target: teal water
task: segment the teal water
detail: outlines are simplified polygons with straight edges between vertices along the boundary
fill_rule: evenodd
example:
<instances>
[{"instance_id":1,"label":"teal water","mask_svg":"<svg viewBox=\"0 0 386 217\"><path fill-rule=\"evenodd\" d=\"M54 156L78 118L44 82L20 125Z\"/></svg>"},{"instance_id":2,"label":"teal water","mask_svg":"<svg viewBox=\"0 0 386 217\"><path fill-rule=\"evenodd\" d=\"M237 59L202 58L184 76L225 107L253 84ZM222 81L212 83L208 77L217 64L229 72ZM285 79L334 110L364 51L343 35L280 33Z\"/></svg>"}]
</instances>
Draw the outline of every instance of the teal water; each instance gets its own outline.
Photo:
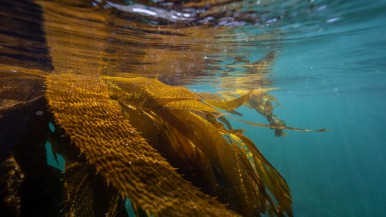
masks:
<instances>
[{"instance_id":1,"label":"teal water","mask_svg":"<svg viewBox=\"0 0 386 217\"><path fill-rule=\"evenodd\" d=\"M297 18L297 28L291 33L280 38L278 50L279 56L275 62L271 76L274 86L280 89L270 93L278 99L283 108L276 108L276 113L290 126L316 129L323 127L332 130L325 133L314 133L288 132L286 137L272 137L272 130L234 123L241 128L247 129L246 134L250 136L270 161L282 174L286 179L293 195L294 216L314 216L327 217L339 216L382 217L386 211L385 201L386 193L386 125L386 6L385 1L376 1L367 6L367 1L341 1L335 9L333 1L325 1L327 6L310 28L303 27L305 20ZM241 111L253 122L263 122L264 120L252 110L244 109ZM210 87L198 85L191 87L198 91L206 91ZM241 44L240 50L253 56L253 48L244 49ZM328 23L327 17L340 17L335 23ZM290 25L278 23L274 28L285 29Z\"/></svg>"},{"instance_id":2,"label":"teal water","mask_svg":"<svg viewBox=\"0 0 386 217\"><path fill-rule=\"evenodd\" d=\"M334 27L339 29L337 35L327 36L321 40L306 39L300 42L300 46L291 46L283 51L283 59L277 63L276 75L282 89L277 95L285 106L283 113L288 123L299 126L315 127L322 126L334 130L325 134L301 135L291 135L279 142L270 141L271 144L277 143L284 148L274 154L271 159L276 159L292 188L294 197L295 213L301 216L383 216L386 210L384 199L386 192L386 169L385 165L386 141L385 129L386 116L384 112L386 108L385 96L386 92L386 45L384 36L386 35L385 16L374 18ZM287 77L295 76L302 77L311 77L302 81L291 83L285 81ZM373 12L361 15L365 18ZM378 6L385 9L384 4Z\"/></svg>"}]
</instances>

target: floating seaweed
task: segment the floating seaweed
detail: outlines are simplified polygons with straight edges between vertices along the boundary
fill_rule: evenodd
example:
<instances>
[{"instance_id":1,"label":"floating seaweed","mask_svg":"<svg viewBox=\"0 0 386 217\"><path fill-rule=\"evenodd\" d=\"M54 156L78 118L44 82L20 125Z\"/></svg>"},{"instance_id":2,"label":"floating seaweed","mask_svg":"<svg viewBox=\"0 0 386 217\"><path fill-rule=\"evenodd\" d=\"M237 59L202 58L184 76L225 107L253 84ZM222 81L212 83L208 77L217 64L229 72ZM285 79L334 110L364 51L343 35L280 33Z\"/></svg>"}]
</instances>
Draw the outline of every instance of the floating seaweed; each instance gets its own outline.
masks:
<instances>
[{"instance_id":1,"label":"floating seaweed","mask_svg":"<svg viewBox=\"0 0 386 217\"><path fill-rule=\"evenodd\" d=\"M73 145L66 147L70 149L75 147L85 159L74 163L67 158L66 171L73 175L66 175L65 188L69 195L64 204L82 204L91 198L82 198L86 191L91 191L88 186L92 172L82 172L86 167L91 167L112 188L109 192L114 191L125 197L129 197L136 205L149 214L160 216L236 215L212 198L202 193L197 187L209 195L216 196L218 200L245 217L267 212L273 215L292 215L290 190L285 181L263 156L253 143L239 130L232 129L220 111L216 109L232 110L250 102L252 98L269 91L264 89L252 90L237 98L227 101L219 101L207 94L196 94L183 87L174 87L164 84L156 79L139 77L129 78L58 73L47 76L45 80L48 103L59 126L63 128ZM269 125L273 128L282 130L292 128ZM70 207L68 212L76 213L78 208ZM183 174L192 184L188 182L179 174ZM256 104L264 109L264 105Z\"/></svg>"},{"instance_id":2,"label":"floating seaweed","mask_svg":"<svg viewBox=\"0 0 386 217\"><path fill-rule=\"evenodd\" d=\"M260 124L238 119L250 125L274 128L276 136L285 136L283 130L309 131L313 130L287 127L283 121L273 114L273 108L279 104L274 97L268 94L274 88L237 89L233 91L214 93L195 93L184 87L168 85L163 82L172 80L173 74L168 74L166 64L159 68L163 72L155 75L114 71L119 67L116 62L107 60L106 48L83 50L76 48L68 49L66 38L75 35L88 46L93 46L93 41L84 35L85 30L63 22L66 12L75 17L81 17L86 26L95 26L104 31L96 32L95 41L100 36L105 38L110 30L104 24L110 20L103 14L85 8L80 9L74 6L70 12L61 10L58 2L38 1L44 11L44 27L54 70L50 72L39 69L1 65L0 90L0 115L27 110L28 106L38 104L41 108L48 107L50 112L39 111L38 116L44 116L43 123L55 122L56 130L52 127L34 141L38 143L45 139L51 142L56 162L60 153L65 159L64 173L49 171L58 182L51 184L58 207L51 206L49 210L61 216L124 216L124 199L129 197L134 207L134 212L139 216L256 216L264 214L272 216L292 216L292 200L289 187L284 179L265 158L252 141L243 134L243 130L233 128L226 112L242 115L235 110L243 105L252 108L267 119L270 124ZM1 159L7 174L0 180L0 184L13 182L12 188L7 187L7 197L13 194L15 201L4 201L19 217L26 214L18 188L30 174L24 174L16 159L11 155ZM241 83L252 78L258 80L266 71L275 57L274 53L270 53L261 60L252 63L240 57L234 59L249 73ZM178 53L169 52L160 59L178 58ZM85 60L95 56L99 60L97 66ZM73 59L72 54L83 52L83 58ZM58 32L62 25L67 25L67 31ZM200 58L199 65L206 65L206 61ZM152 70L158 65L154 64L144 71ZM17 172L13 172L9 165L13 165ZM256 69L261 74L256 76ZM117 18L116 23L122 22Z\"/></svg>"}]
</instances>

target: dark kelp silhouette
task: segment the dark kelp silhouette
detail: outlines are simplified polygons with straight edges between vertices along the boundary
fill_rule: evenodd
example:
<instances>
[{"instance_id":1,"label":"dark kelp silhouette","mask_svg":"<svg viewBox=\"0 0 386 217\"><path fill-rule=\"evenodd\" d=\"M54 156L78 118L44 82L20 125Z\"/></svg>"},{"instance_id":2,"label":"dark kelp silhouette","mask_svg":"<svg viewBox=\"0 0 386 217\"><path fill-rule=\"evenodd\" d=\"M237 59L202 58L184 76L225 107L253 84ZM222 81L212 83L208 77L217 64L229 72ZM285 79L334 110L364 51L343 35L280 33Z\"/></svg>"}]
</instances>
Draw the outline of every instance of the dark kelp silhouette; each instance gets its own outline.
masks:
<instances>
[{"instance_id":1,"label":"dark kelp silhouette","mask_svg":"<svg viewBox=\"0 0 386 217\"><path fill-rule=\"evenodd\" d=\"M243 130L233 128L225 112L239 114L236 109L244 105L254 109L268 120L269 124L258 124L239 119L247 124L273 128L276 136L284 136L283 130L315 131L289 127L272 112L277 99L267 93L273 88L240 89L218 93L195 93L184 87L167 85L153 76L144 76L139 73L127 73L115 72L115 61L106 61L106 54L95 49L83 50L75 46L72 50L67 47L66 37L73 37L71 32L59 31L66 13L82 18L86 25L104 29L105 16L92 10L85 14L86 8L72 6L70 10L61 10L62 5L47 1L38 2L44 9L44 27L54 70L49 73L43 69L0 65L1 74L0 79L0 115L11 122L16 115L28 111L30 106L48 106L51 113L46 115L44 120L35 124L40 127L54 120L57 129L40 135L31 135L21 147L25 148L28 142L40 143L44 138L52 142L56 162L58 153L63 155L66 161L64 173L51 177L57 182L42 182L42 186L53 186L56 206L49 204L47 210L62 216L124 216L123 201L127 196L133 202L135 213L139 216L258 216L267 212L270 216L292 216L290 189L285 180L265 158L252 141L243 134ZM32 171L23 170L26 164L19 153L17 159L12 154L0 157L2 176L0 180L2 204L16 216L25 216L30 196L23 194L23 183L37 183L28 180ZM240 57L235 58L238 65L243 65L248 73L246 80L257 79L266 72L276 55L272 52L261 60L252 63ZM87 45L92 47L92 39L81 36L89 30L71 26L71 31L83 33L75 35ZM98 66L84 61L94 55L100 59ZM71 55L82 51L85 59L72 59ZM174 74L162 73L161 79L169 80ZM111 30L106 28L102 35ZM53 171L43 171L49 175ZM104 49L109 46L103 44Z\"/></svg>"}]
</instances>

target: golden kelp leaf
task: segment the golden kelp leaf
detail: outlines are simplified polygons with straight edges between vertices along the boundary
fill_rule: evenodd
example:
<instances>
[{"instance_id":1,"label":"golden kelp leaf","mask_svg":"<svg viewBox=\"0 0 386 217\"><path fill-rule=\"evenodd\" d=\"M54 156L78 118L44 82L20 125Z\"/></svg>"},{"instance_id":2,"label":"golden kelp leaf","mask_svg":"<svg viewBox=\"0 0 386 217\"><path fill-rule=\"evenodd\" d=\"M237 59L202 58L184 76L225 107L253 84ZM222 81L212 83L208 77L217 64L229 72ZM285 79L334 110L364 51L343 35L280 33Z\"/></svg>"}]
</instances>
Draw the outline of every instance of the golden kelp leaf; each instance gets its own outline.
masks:
<instances>
[{"instance_id":1,"label":"golden kelp leaf","mask_svg":"<svg viewBox=\"0 0 386 217\"><path fill-rule=\"evenodd\" d=\"M196 94L203 99L208 100L224 101L223 100L223 98L219 95L214 93L202 92L197 92Z\"/></svg>"},{"instance_id":2,"label":"golden kelp leaf","mask_svg":"<svg viewBox=\"0 0 386 217\"><path fill-rule=\"evenodd\" d=\"M233 110L239 107L249 100L250 98L250 94L253 92L251 91L248 93L243 95L238 98L233 99L229 101L222 101L210 100L206 100L207 103L218 108L226 110Z\"/></svg>"},{"instance_id":3,"label":"golden kelp leaf","mask_svg":"<svg viewBox=\"0 0 386 217\"><path fill-rule=\"evenodd\" d=\"M249 190L249 192L252 192L256 194L257 200L256 204L260 213L266 213L268 209L269 210L274 210L274 215L280 216L282 212L278 210L276 205L271 197L267 192L264 183L256 173L255 170L256 170L248 160L245 152L243 152L241 148L235 146L234 144L235 153L237 153L239 158L238 158L241 164L245 166L244 173L249 176L246 177L253 180L255 185L255 189L252 190L254 191Z\"/></svg>"},{"instance_id":4,"label":"golden kelp leaf","mask_svg":"<svg viewBox=\"0 0 386 217\"><path fill-rule=\"evenodd\" d=\"M218 108L220 108L226 110L233 110L243 105L244 104L249 104L249 101L256 98L261 96L266 92L278 89L276 88L259 88L257 89L250 90L238 89L234 90L236 91L228 92L218 92L217 94L205 93L198 93L198 95L202 98L209 104Z\"/></svg>"},{"instance_id":5,"label":"golden kelp leaf","mask_svg":"<svg viewBox=\"0 0 386 217\"><path fill-rule=\"evenodd\" d=\"M253 161L256 168L256 172L261 180L267 188L273 195L275 197L280 208L276 212L280 213L283 211L287 213L287 215L292 216L292 210L291 206L292 200L290 193L289 187L284 179L276 170L264 157L261 153L256 147L251 140L247 138L247 137L240 133L233 134L241 139L248 148L251 153L252 153L253 157Z\"/></svg>"},{"instance_id":6,"label":"golden kelp leaf","mask_svg":"<svg viewBox=\"0 0 386 217\"><path fill-rule=\"evenodd\" d=\"M177 100L199 99L199 97L184 87L174 87L172 92L170 88L171 86L163 84L163 83L155 79L149 78L140 77L132 78L126 78L112 77L104 76L103 79L105 80L112 81L123 90L129 93L132 92L143 93L157 99L179 99Z\"/></svg>"},{"instance_id":7,"label":"golden kelp leaf","mask_svg":"<svg viewBox=\"0 0 386 217\"><path fill-rule=\"evenodd\" d=\"M108 76L104 77L107 78L111 77L118 78L116 77L125 78L134 78L139 77L139 74L135 73L123 72L110 72L109 71Z\"/></svg>"},{"instance_id":8,"label":"golden kelp leaf","mask_svg":"<svg viewBox=\"0 0 386 217\"><path fill-rule=\"evenodd\" d=\"M157 88L163 89L163 94L156 96L157 89L151 89L146 85L149 83L148 79L137 79L134 85L131 80L116 80L108 79L112 86L116 85L122 93L116 95L126 96L125 101L142 107L138 108L123 107L127 112L127 116L134 125L151 144L167 156L168 160L175 163L185 174L194 179L195 183L207 192L218 196L219 200L229 204L235 210L245 216L251 216L257 211L263 213L267 211L276 215L281 215L285 212L291 213L290 207L285 207L284 212L273 200L266 190L271 188L276 183L275 179L281 179L277 182L285 182L283 178L272 171L266 171L266 163L255 164L253 151L248 151L253 143L236 130L225 130L224 126L216 121L214 109L201 109L203 104L199 101L180 98L174 93L179 91L179 87L173 87L163 84L157 84ZM290 205L292 200L286 202L287 197L281 195L286 195L290 198L289 192L285 188L276 190L274 195L276 200L281 200L279 204ZM186 101L195 105L185 107L189 109L175 109L176 106L165 106L174 103L186 103ZM233 101L225 101L229 105L240 105L247 102L242 96ZM175 98L168 98L169 102L165 103L164 96L167 92ZM144 118L137 114L142 113L150 119L144 124ZM257 90L255 96L263 94L264 90ZM249 91L246 96L251 97L254 91ZM231 136L230 143L223 136ZM134 93L141 93L141 98L136 97ZM222 121L226 124L227 120L223 117ZM231 129L230 123L227 129ZM259 168L262 172L256 172ZM143 88L141 82L145 83Z\"/></svg>"},{"instance_id":9,"label":"golden kelp leaf","mask_svg":"<svg viewBox=\"0 0 386 217\"><path fill-rule=\"evenodd\" d=\"M331 130L323 128L319 129L307 129L299 128L284 126L276 125L266 124L256 123L248 121L246 121L241 119L233 118L239 121L243 122L252 126L264 127L268 127L274 129L283 129L296 131L301 132L324 132L329 131Z\"/></svg>"},{"instance_id":10,"label":"golden kelp leaf","mask_svg":"<svg viewBox=\"0 0 386 217\"><path fill-rule=\"evenodd\" d=\"M169 111L165 110L160 110L157 114L170 125L174 127L187 138L191 141L194 146L201 151L210 162L209 168L213 168L213 175L217 180L216 194L219 200L229 204L231 208L235 210L244 216L251 216L256 211L257 201L252 192L241 190L247 188L244 186L252 186L252 180L248 179L243 179L239 176L243 176L244 172L244 166L235 167L235 163L238 159L231 146L213 124L207 121L203 118L191 112L182 110Z\"/></svg>"},{"instance_id":11,"label":"golden kelp leaf","mask_svg":"<svg viewBox=\"0 0 386 217\"><path fill-rule=\"evenodd\" d=\"M245 165L245 170L258 187L257 194L259 199L258 201L260 213L268 210L270 215L283 216L284 211L288 216L292 216L291 205L292 201L288 187L284 179L280 175L269 163L263 156L253 143L253 142L246 137L240 132L224 131L223 133L228 136L239 145L241 145L238 150L234 151L239 154L240 162ZM275 199L272 199L268 191L272 193ZM280 186L276 185L274 187L272 183L280 183ZM285 204L285 208L281 207Z\"/></svg>"},{"instance_id":12,"label":"golden kelp leaf","mask_svg":"<svg viewBox=\"0 0 386 217\"><path fill-rule=\"evenodd\" d=\"M278 105L277 99L270 95L266 94L266 92L277 89L278 88L259 88L252 90L246 90L238 89L232 92L220 92L216 94L210 94L206 93L199 95L209 104L216 107L226 110L230 113L241 116L242 115L233 109L235 109L243 105L245 105L256 110L257 112L266 117L275 130L275 136L286 136L282 129L285 129L285 122L281 120L275 115L273 113L273 106L272 102L274 102ZM221 94L221 98L229 101L218 100L218 98ZM207 97L208 99L204 98Z\"/></svg>"},{"instance_id":13,"label":"golden kelp leaf","mask_svg":"<svg viewBox=\"0 0 386 217\"><path fill-rule=\"evenodd\" d=\"M183 100L179 101L174 101L167 103L162 106L163 108L174 109L183 109L188 110L203 111L211 113L215 113L219 114L220 112L212 107L208 105L197 100Z\"/></svg>"},{"instance_id":14,"label":"golden kelp leaf","mask_svg":"<svg viewBox=\"0 0 386 217\"><path fill-rule=\"evenodd\" d=\"M200 98L195 94L183 87L173 87L166 85L155 79L139 77L135 78L116 78L104 76L103 78L106 82L109 88L109 93L111 98L118 100L119 103L124 106L130 106L138 108L162 108L187 109L220 113L204 103L200 102Z\"/></svg>"},{"instance_id":15,"label":"golden kelp leaf","mask_svg":"<svg viewBox=\"0 0 386 217\"><path fill-rule=\"evenodd\" d=\"M218 113L215 109L201 102L197 99L185 99L198 97L190 92L177 94L181 91L186 91L186 89L166 85L152 79L139 78L133 79L114 79L108 78L107 83L112 82L109 87L113 87L114 91L110 91L121 105L129 103L133 106L123 106L128 118L134 125L151 144L167 156L169 161L176 163L193 181L208 192L217 196L222 201L229 204L234 209L246 216L251 216L256 210L257 198L255 193L253 180L246 178L247 174L242 163L236 168L232 162L239 161L231 146L217 129L214 115ZM148 123L144 123L145 119L137 113L142 113L149 118ZM175 109L184 105L187 109ZM138 93L142 96L137 98L134 93ZM156 122L160 126L153 126ZM244 179L239 177L244 175Z\"/></svg>"},{"instance_id":16,"label":"golden kelp leaf","mask_svg":"<svg viewBox=\"0 0 386 217\"><path fill-rule=\"evenodd\" d=\"M217 119L219 120L225 124L228 129L229 130L233 130L233 128L231 124L224 116L221 116Z\"/></svg>"},{"instance_id":17,"label":"golden kelp leaf","mask_svg":"<svg viewBox=\"0 0 386 217\"><path fill-rule=\"evenodd\" d=\"M183 109L216 113L220 113L220 112L199 100L198 96L192 93L185 88L179 87L172 87L164 84L154 79L144 78L111 78L105 77L109 88L109 93L110 97L117 100L121 105L139 108L151 108Z\"/></svg>"},{"instance_id":18,"label":"golden kelp leaf","mask_svg":"<svg viewBox=\"0 0 386 217\"><path fill-rule=\"evenodd\" d=\"M206 193L211 195L215 195L216 189L218 185L216 177L211 164L211 159L200 149L182 132L178 129L164 122L163 126L168 128L161 128L162 140L157 140L168 150L164 150L163 153L173 153L173 149L176 154L168 154L168 158L178 166L180 171L184 174L184 177L191 181L202 190Z\"/></svg>"},{"instance_id":19,"label":"golden kelp leaf","mask_svg":"<svg viewBox=\"0 0 386 217\"><path fill-rule=\"evenodd\" d=\"M88 163L96 169L102 177L124 196L128 196L134 203L142 208L149 214L153 214L157 216L238 216L234 212L227 210L225 206L201 192L180 176L161 155L145 141L126 119L118 103L109 98L107 87L101 79L96 76L86 76L66 74L56 74L48 77L46 82L47 86L46 96L57 121L70 137L76 146L85 157Z\"/></svg>"}]
</instances>

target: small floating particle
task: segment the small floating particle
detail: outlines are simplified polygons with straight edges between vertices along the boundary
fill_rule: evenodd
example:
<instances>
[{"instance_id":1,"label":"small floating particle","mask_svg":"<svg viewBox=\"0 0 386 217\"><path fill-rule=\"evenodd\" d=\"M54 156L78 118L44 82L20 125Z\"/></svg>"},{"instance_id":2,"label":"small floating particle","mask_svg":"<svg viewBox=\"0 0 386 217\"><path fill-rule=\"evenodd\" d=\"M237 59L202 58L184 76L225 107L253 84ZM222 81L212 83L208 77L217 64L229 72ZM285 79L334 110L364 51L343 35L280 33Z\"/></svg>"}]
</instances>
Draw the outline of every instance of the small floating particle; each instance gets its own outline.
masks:
<instances>
[{"instance_id":1,"label":"small floating particle","mask_svg":"<svg viewBox=\"0 0 386 217\"><path fill-rule=\"evenodd\" d=\"M332 23L337 21L341 19L340 17L334 17L336 18L331 18L325 21L328 23Z\"/></svg>"},{"instance_id":2,"label":"small floating particle","mask_svg":"<svg viewBox=\"0 0 386 217\"><path fill-rule=\"evenodd\" d=\"M39 116L41 116L45 113L44 112L39 110L38 112L37 110L35 114Z\"/></svg>"}]
</instances>

